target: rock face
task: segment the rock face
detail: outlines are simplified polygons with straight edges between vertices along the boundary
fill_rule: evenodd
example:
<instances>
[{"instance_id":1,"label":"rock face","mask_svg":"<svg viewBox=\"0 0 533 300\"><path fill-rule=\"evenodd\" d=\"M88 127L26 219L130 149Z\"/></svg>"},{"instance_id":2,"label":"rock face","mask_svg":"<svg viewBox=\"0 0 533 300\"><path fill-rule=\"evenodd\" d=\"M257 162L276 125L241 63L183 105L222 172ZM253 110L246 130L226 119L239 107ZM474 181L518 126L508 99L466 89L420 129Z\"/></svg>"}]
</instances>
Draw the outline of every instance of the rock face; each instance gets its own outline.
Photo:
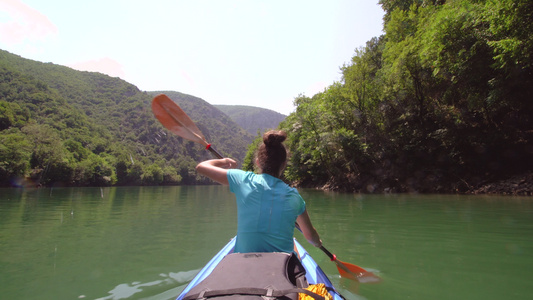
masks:
<instances>
[{"instance_id":1,"label":"rock face","mask_svg":"<svg viewBox=\"0 0 533 300\"><path fill-rule=\"evenodd\" d=\"M493 194L508 195L529 196L533 196L533 171L525 174L518 176L513 177L509 179L496 182L484 185L471 191L471 193L476 194Z\"/></svg>"}]
</instances>

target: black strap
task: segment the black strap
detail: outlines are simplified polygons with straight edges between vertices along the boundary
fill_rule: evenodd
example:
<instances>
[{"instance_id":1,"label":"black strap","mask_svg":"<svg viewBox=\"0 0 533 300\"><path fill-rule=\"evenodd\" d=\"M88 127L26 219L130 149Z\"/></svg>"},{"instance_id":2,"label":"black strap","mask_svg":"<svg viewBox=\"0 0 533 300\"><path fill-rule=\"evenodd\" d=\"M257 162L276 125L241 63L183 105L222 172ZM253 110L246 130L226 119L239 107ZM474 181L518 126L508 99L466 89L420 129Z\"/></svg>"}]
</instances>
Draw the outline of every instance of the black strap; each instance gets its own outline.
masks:
<instances>
[{"instance_id":1,"label":"black strap","mask_svg":"<svg viewBox=\"0 0 533 300\"><path fill-rule=\"evenodd\" d=\"M312 297L317 300L325 300L325 297L322 296L308 290L302 288L298 288L282 290L278 290L257 288L234 288L236 289L218 290L211 290L203 291L197 294L188 295L182 299L187 300L206 299L212 297L218 296L241 295L252 295L272 297L279 297L284 296L288 294L295 293L304 293Z\"/></svg>"}]
</instances>

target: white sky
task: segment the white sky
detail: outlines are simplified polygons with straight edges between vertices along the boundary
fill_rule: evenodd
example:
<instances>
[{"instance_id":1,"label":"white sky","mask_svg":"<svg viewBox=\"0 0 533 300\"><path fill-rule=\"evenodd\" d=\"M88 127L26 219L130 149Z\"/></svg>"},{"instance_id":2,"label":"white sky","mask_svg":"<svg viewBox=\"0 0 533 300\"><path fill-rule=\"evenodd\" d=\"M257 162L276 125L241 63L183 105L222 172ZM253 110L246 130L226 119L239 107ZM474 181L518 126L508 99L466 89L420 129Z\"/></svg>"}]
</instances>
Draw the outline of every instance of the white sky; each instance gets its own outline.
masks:
<instances>
[{"instance_id":1,"label":"white sky","mask_svg":"<svg viewBox=\"0 0 533 300\"><path fill-rule=\"evenodd\" d=\"M373 37L381 35L383 11L376 0L45 0L0 0L0 49L34 60L69 66L79 70L96 71L124 79L144 91L163 90L177 91L199 97L212 104L249 105L271 109L287 115L294 110L293 101L300 93L310 97L341 79L340 68L344 63L349 63L356 50Z\"/></svg>"}]
</instances>

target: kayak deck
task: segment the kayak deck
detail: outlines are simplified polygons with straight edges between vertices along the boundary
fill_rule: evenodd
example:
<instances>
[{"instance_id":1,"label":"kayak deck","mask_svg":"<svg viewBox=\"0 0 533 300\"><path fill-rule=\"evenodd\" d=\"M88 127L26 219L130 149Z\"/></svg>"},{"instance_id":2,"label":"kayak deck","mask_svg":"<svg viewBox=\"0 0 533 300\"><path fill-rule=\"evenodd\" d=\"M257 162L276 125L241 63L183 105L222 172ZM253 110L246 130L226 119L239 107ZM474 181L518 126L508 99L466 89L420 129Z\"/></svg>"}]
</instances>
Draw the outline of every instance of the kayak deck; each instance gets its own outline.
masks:
<instances>
[{"instance_id":1,"label":"kayak deck","mask_svg":"<svg viewBox=\"0 0 533 300\"><path fill-rule=\"evenodd\" d=\"M294 238L295 247L300 257L300 259L306 271L306 277L309 284L324 283L329 290L334 300L340 300L345 298L341 294L337 292L330 280L301 244ZM207 277L224 257L228 254L232 253L235 245L235 238L232 238L198 273L180 294L176 300L180 300L195 286Z\"/></svg>"}]
</instances>

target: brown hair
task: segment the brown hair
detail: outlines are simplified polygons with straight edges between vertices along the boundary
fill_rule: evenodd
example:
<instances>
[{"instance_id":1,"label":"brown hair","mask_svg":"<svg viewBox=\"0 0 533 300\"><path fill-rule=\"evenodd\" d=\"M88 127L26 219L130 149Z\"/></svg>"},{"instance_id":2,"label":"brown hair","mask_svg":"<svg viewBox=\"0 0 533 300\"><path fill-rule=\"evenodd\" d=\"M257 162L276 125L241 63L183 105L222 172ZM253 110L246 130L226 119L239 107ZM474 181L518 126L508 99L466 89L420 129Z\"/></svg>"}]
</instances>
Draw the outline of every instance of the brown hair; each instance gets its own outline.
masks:
<instances>
[{"instance_id":1,"label":"brown hair","mask_svg":"<svg viewBox=\"0 0 533 300\"><path fill-rule=\"evenodd\" d=\"M286 139L287 135L284 131L278 130L271 130L263 134L263 143L259 147L257 154L257 163L262 172L273 176L278 177L285 165L287 157L287 151L283 143Z\"/></svg>"}]
</instances>

